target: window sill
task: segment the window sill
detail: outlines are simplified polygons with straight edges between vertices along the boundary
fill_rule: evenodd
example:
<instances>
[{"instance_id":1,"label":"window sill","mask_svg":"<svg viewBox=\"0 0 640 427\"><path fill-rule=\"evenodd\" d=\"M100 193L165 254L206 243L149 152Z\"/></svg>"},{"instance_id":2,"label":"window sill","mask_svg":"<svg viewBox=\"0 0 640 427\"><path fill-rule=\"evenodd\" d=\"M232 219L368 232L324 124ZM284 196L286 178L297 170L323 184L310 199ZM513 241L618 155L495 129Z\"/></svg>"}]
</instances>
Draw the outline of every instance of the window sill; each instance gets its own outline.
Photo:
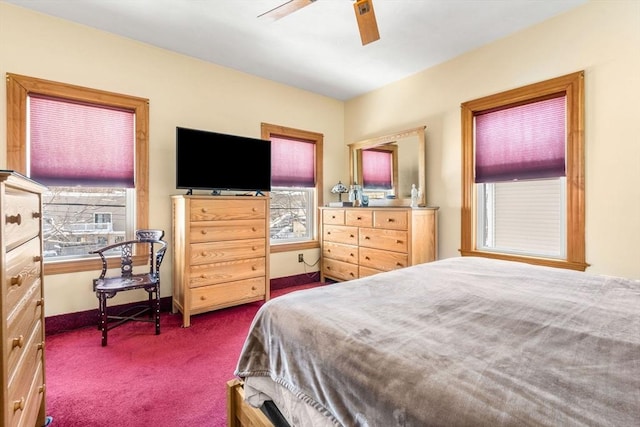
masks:
<instances>
[{"instance_id":1,"label":"window sill","mask_svg":"<svg viewBox=\"0 0 640 427\"><path fill-rule=\"evenodd\" d=\"M495 253L491 252L486 252L475 250L464 250L460 249L461 256L472 256L490 258L511 261L523 262L531 264L551 267L568 269L580 271L583 271L590 265L585 262L578 262L561 259L556 259L536 257L531 256L531 257L508 254Z\"/></svg>"},{"instance_id":2,"label":"window sill","mask_svg":"<svg viewBox=\"0 0 640 427\"><path fill-rule=\"evenodd\" d=\"M44 275L67 274L88 271L93 271L100 272L102 268L102 263L99 257L93 258L58 261L45 261L44 266ZM119 268L121 264L120 257L117 256L107 258L108 269ZM147 256L134 256L134 266L143 265L147 262L148 258Z\"/></svg>"},{"instance_id":3,"label":"window sill","mask_svg":"<svg viewBox=\"0 0 640 427\"><path fill-rule=\"evenodd\" d=\"M309 249L315 249L320 247L319 241L313 240L315 241L309 241L292 243L272 244L270 246L270 253L277 253L293 251Z\"/></svg>"}]
</instances>

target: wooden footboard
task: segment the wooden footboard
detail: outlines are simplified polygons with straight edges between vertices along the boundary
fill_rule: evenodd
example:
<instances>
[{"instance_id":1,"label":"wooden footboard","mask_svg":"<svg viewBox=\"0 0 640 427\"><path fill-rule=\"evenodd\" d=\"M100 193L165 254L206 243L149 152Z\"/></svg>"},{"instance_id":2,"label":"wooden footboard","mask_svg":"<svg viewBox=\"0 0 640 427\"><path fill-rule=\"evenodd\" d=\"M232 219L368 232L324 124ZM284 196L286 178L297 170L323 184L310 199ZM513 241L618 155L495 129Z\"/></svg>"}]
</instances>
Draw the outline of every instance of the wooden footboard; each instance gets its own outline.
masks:
<instances>
[{"instance_id":1,"label":"wooden footboard","mask_svg":"<svg viewBox=\"0 0 640 427\"><path fill-rule=\"evenodd\" d=\"M258 409L251 406L244 401L244 395L243 382L238 379L234 379L227 382L227 425L230 427L275 427L264 414L263 412Z\"/></svg>"}]
</instances>

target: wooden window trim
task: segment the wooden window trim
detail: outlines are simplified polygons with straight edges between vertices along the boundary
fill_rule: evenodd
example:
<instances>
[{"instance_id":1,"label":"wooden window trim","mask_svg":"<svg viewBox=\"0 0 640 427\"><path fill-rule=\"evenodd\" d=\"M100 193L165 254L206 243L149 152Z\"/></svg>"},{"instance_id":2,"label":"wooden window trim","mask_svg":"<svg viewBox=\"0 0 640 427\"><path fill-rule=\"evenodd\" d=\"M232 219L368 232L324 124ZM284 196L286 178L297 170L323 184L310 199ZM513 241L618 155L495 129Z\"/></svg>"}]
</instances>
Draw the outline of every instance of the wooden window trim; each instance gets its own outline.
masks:
<instances>
[{"instance_id":1,"label":"wooden window trim","mask_svg":"<svg viewBox=\"0 0 640 427\"><path fill-rule=\"evenodd\" d=\"M585 258L585 179L584 138L584 70L574 73L474 100L461 104L462 142L462 198L461 221L461 244L460 253L464 256L476 256L525 262L535 264L584 271L588 265ZM566 216L566 244L567 252L565 260L482 251L477 248L476 235L476 222L477 202L474 189L474 115L478 112L526 103L552 96L564 92L567 102L567 155L566 196L567 209Z\"/></svg>"},{"instance_id":2,"label":"wooden window trim","mask_svg":"<svg viewBox=\"0 0 640 427\"><path fill-rule=\"evenodd\" d=\"M316 198L314 202L315 209L323 205L323 194L322 190L323 186L323 134L277 125L265 123L261 123L261 139L270 140L272 136L279 136L287 138L294 138L311 141L314 141L316 148L316 181L315 190ZM319 215L315 215L315 221L311 241L303 242L286 243L275 245L270 245L270 253L293 251L304 249L319 248L318 228L319 230Z\"/></svg>"},{"instance_id":3,"label":"wooden window trim","mask_svg":"<svg viewBox=\"0 0 640 427\"><path fill-rule=\"evenodd\" d=\"M136 192L136 228L148 228L149 206L149 99L140 98L94 89L15 74L7 73L6 77L7 85L7 168L26 174L27 156L27 97L31 94L36 94L127 109L134 111L135 119L136 146L135 150L136 162L135 166ZM78 259L65 261L44 261L45 275L101 270L101 261L97 259ZM109 268L120 266L120 257L114 257L109 263ZM136 257L135 264L146 262L146 257Z\"/></svg>"}]
</instances>

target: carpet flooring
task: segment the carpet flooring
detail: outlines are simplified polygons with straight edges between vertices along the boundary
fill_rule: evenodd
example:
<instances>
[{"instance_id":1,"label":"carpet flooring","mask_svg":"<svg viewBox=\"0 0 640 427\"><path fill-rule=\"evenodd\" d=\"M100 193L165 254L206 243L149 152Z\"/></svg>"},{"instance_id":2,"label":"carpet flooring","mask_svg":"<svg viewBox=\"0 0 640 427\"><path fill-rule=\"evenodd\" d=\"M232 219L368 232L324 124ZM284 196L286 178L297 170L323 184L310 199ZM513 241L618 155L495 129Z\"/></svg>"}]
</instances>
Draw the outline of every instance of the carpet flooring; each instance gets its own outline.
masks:
<instances>
[{"instance_id":1,"label":"carpet flooring","mask_svg":"<svg viewBox=\"0 0 640 427\"><path fill-rule=\"evenodd\" d=\"M250 323L262 303L253 303L193 316L190 328L181 328L181 314L161 313L161 334L156 336L152 324L131 322L109 331L109 345L101 348L98 327L89 327L53 335L46 339L46 354L47 414L53 417L52 427L148 427L152 426L175 427L220 427L226 425L226 382L234 377L233 372ZM321 285L315 282L272 291L272 298L291 292Z\"/></svg>"}]
</instances>

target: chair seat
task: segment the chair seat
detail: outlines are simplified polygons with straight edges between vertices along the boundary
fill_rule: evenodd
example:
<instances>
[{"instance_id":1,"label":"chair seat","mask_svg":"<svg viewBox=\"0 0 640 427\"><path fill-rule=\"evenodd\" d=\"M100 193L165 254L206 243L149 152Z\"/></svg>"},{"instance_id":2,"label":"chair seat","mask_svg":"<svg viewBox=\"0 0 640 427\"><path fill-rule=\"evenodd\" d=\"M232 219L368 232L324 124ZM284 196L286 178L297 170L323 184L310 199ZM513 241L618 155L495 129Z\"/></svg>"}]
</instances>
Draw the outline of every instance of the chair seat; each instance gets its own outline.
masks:
<instances>
[{"instance_id":1,"label":"chair seat","mask_svg":"<svg viewBox=\"0 0 640 427\"><path fill-rule=\"evenodd\" d=\"M142 288L155 287L158 281L153 275L146 273L148 274L140 274L129 277L117 277L96 279L95 284L95 292L107 292L122 291Z\"/></svg>"}]
</instances>

